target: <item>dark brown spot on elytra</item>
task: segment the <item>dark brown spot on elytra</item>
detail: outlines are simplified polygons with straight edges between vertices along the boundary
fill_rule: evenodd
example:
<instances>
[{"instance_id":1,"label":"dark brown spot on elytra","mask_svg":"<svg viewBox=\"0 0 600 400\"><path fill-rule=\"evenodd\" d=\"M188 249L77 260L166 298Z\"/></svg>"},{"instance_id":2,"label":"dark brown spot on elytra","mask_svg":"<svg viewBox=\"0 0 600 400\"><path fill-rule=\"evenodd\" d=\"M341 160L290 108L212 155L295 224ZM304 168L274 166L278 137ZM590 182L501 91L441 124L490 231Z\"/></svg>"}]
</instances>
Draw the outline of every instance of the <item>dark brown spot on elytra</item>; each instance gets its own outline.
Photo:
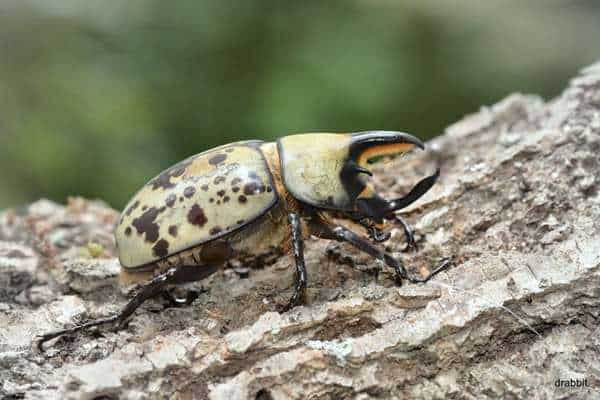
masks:
<instances>
[{"instance_id":1,"label":"dark brown spot on elytra","mask_svg":"<svg viewBox=\"0 0 600 400\"><path fill-rule=\"evenodd\" d=\"M201 189L204 191L208 191L209 187L207 184L205 184L201 186Z\"/></svg>"},{"instance_id":2,"label":"dark brown spot on elytra","mask_svg":"<svg viewBox=\"0 0 600 400\"><path fill-rule=\"evenodd\" d=\"M193 225L197 225L197 226L201 227L205 225L207 221L207 219L203 210L198 204L194 204L188 213L187 217L189 222Z\"/></svg>"},{"instance_id":3,"label":"dark brown spot on elytra","mask_svg":"<svg viewBox=\"0 0 600 400\"><path fill-rule=\"evenodd\" d=\"M136 218L132 221L132 225L136 228L138 234L145 234L145 241L153 243L158 239L159 226L155 222L156 217L165 210L165 207L161 207L160 209L153 207L143 213L140 217Z\"/></svg>"},{"instance_id":4,"label":"dark brown spot on elytra","mask_svg":"<svg viewBox=\"0 0 600 400\"><path fill-rule=\"evenodd\" d=\"M219 197L223 197L225 195L226 191L224 190L219 190L217 193L217 194Z\"/></svg>"},{"instance_id":5,"label":"dark brown spot on elytra","mask_svg":"<svg viewBox=\"0 0 600 400\"><path fill-rule=\"evenodd\" d=\"M221 232L222 230L223 229L219 226L214 226L216 227L211 228L209 232L210 235L215 235Z\"/></svg>"},{"instance_id":6,"label":"dark brown spot on elytra","mask_svg":"<svg viewBox=\"0 0 600 400\"><path fill-rule=\"evenodd\" d=\"M245 221L243 219L239 219L241 220L236 221L236 225L237 223L239 225L244 223Z\"/></svg>"},{"instance_id":7,"label":"dark brown spot on elytra","mask_svg":"<svg viewBox=\"0 0 600 400\"><path fill-rule=\"evenodd\" d=\"M239 184L241 181L242 183L242 179L238 177L234 177L236 178L233 178L231 182L232 186Z\"/></svg>"},{"instance_id":8,"label":"dark brown spot on elytra","mask_svg":"<svg viewBox=\"0 0 600 400\"><path fill-rule=\"evenodd\" d=\"M195 187L191 186L189 186L184 189L184 195L186 198L190 198L191 197L195 194L196 190Z\"/></svg>"},{"instance_id":9,"label":"dark brown spot on elytra","mask_svg":"<svg viewBox=\"0 0 600 400\"><path fill-rule=\"evenodd\" d=\"M180 202L183 202L184 200L183 196L180 196L179 199Z\"/></svg>"},{"instance_id":10,"label":"dark brown spot on elytra","mask_svg":"<svg viewBox=\"0 0 600 400\"><path fill-rule=\"evenodd\" d=\"M225 181L227 179L223 176L217 176L213 181L214 184L217 185Z\"/></svg>"},{"instance_id":11,"label":"dark brown spot on elytra","mask_svg":"<svg viewBox=\"0 0 600 400\"><path fill-rule=\"evenodd\" d=\"M165 203L168 207L173 207L177 199L177 197L175 194L171 194L166 198Z\"/></svg>"},{"instance_id":12,"label":"dark brown spot on elytra","mask_svg":"<svg viewBox=\"0 0 600 400\"><path fill-rule=\"evenodd\" d=\"M146 211L148 208L147 204L146 206L145 204L142 208L142 211Z\"/></svg>"},{"instance_id":13,"label":"dark brown spot on elytra","mask_svg":"<svg viewBox=\"0 0 600 400\"><path fill-rule=\"evenodd\" d=\"M176 237L177 235L178 230L177 226L173 225L171 225L170 227L169 225L168 231L171 236Z\"/></svg>"},{"instance_id":14,"label":"dark brown spot on elytra","mask_svg":"<svg viewBox=\"0 0 600 400\"><path fill-rule=\"evenodd\" d=\"M209 164L213 165L217 165L222 162L227 158L227 155L220 153L213 156L209 159Z\"/></svg>"},{"instance_id":15,"label":"dark brown spot on elytra","mask_svg":"<svg viewBox=\"0 0 600 400\"><path fill-rule=\"evenodd\" d=\"M253 195L257 194L262 193L266 190L264 184L255 182L254 182L255 181L247 183L244 186L243 191L245 195Z\"/></svg>"},{"instance_id":16,"label":"dark brown spot on elytra","mask_svg":"<svg viewBox=\"0 0 600 400\"><path fill-rule=\"evenodd\" d=\"M223 199L223 203L225 203L229 201L230 199L230 197L229 196L225 196Z\"/></svg>"},{"instance_id":17,"label":"dark brown spot on elytra","mask_svg":"<svg viewBox=\"0 0 600 400\"><path fill-rule=\"evenodd\" d=\"M131 227L127 227L124 232L126 236L130 236L132 232L132 231Z\"/></svg>"},{"instance_id":18,"label":"dark brown spot on elytra","mask_svg":"<svg viewBox=\"0 0 600 400\"><path fill-rule=\"evenodd\" d=\"M247 200L246 196L242 195L241 194L238 198L238 201L241 203L246 203L247 201Z\"/></svg>"},{"instance_id":19,"label":"dark brown spot on elytra","mask_svg":"<svg viewBox=\"0 0 600 400\"><path fill-rule=\"evenodd\" d=\"M219 205L221 204L221 200L217 200L216 204Z\"/></svg>"},{"instance_id":20,"label":"dark brown spot on elytra","mask_svg":"<svg viewBox=\"0 0 600 400\"><path fill-rule=\"evenodd\" d=\"M165 239L161 239L152 247L153 251L153 254L158 257L164 257L168 255L168 251L169 243Z\"/></svg>"},{"instance_id":21,"label":"dark brown spot on elytra","mask_svg":"<svg viewBox=\"0 0 600 400\"><path fill-rule=\"evenodd\" d=\"M141 201L137 200L129 207L127 209L125 213L128 216L130 216L133 211L139 206L140 202Z\"/></svg>"},{"instance_id":22,"label":"dark brown spot on elytra","mask_svg":"<svg viewBox=\"0 0 600 400\"><path fill-rule=\"evenodd\" d=\"M272 190L272 187L271 186L267 186L266 189L266 190L269 194Z\"/></svg>"},{"instance_id":23,"label":"dark brown spot on elytra","mask_svg":"<svg viewBox=\"0 0 600 400\"><path fill-rule=\"evenodd\" d=\"M232 187L232 191L235 193L236 193L241 189L237 186L233 186L235 187Z\"/></svg>"},{"instance_id":24,"label":"dark brown spot on elytra","mask_svg":"<svg viewBox=\"0 0 600 400\"><path fill-rule=\"evenodd\" d=\"M215 202L214 201L214 198L210 198L209 201L211 203Z\"/></svg>"},{"instance_id":25,"label":"dark brown spot on elytra","mask_svg":"<svg viewBox=\"0 0 600 400\"><path fill-rule=\"evenodd\" d=\"M192 162L194 158L190 158L176 164L164 171L151 181L152 189L155 190L159 188L167 189L175 186L175 184L171 182L171 178L178 177L184 174L186 169Z\"/></svg>"}]
</instances>

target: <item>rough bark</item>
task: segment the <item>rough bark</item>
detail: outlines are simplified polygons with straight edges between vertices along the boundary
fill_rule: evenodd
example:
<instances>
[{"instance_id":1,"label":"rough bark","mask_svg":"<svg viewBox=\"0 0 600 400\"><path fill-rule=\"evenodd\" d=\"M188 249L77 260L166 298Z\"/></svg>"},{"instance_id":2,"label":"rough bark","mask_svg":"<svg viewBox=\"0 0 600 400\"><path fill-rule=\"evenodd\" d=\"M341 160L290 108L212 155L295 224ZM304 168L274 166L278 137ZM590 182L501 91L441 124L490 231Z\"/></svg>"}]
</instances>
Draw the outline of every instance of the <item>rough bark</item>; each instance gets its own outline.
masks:
<instances>
[{"instance_id":1,"label":"rough bark","mask_svg":"<svg viewBox=\"0 0 600 400\"><path fill-rule=\"evenodd\" d=\"M387 269L372 275L381 265L345 245L331 245L319 239L308 241L309 304L281 314L275 308L291 294L293 268L289 255L260 261L247 277L230 268L197 286L205 289L191 307L165 309L160 301L149 302L136 313L126 329L115 333L106 329L54 341L45 354L36 353L30 346L33 335L117 311L127 300L127 291L117 285L118 266L111 232L118 213L99 202L72 199L66 207L44 200L0 214L0 396L7 398L116 398L235 399L504 398L600 398L599 306L600 302L600 193L600 64L595 64L573 79L561 96L547 103L537 97L515 94L456 123L428 145L431 150L380 165L376 172L377 187L388 199L402 193L439 163L443 173L438 185L403 215L415 228L420 249L417 253L401 252L405 241L401 230L395 230L387 246L418 274L444 256L453 256L454 266L427 284L395 286ZM556 388L556 379L587 379L587 388Z\"/></svg>"}]
</instances>

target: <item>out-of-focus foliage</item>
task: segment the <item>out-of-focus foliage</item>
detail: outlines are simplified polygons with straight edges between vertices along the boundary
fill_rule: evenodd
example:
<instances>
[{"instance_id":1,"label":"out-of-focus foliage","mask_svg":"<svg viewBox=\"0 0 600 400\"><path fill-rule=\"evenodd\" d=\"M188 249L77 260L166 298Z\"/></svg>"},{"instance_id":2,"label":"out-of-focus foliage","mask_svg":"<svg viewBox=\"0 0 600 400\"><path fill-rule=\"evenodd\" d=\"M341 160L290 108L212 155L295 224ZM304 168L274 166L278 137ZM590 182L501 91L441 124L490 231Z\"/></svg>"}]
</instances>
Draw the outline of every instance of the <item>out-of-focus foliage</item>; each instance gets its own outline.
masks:
<instances>
[{"instance_id":1,"label":"out-of-focus foliage","mask_svg":"<svg viewBox=\"0 0 600 400\"><path fill-rule=\"evenodd\" d=\"M410 131L424 138L439 134L448 123L515 90L538 93L548 97L554 96L576 70L600 56L600 8L595 1L389 1L180 1L140 0L136 1L22 0L0 2L0 208L44 197L63 201L68 194L101 197L119 209L138 187L162 169L187 156L222 143L247 138L272 138L292 132L315 131L353 131L378 128Z\"/></svg>"}]
</instances>

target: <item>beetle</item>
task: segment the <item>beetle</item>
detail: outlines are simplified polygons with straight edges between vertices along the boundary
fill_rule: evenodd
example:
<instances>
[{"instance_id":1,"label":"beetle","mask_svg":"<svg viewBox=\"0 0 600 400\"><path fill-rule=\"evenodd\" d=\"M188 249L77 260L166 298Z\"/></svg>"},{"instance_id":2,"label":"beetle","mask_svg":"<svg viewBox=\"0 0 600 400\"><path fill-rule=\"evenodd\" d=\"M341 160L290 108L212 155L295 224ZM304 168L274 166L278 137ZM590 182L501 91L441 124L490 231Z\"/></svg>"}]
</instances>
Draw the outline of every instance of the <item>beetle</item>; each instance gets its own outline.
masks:
<instances>
[{"instance_id":1,"label":"beetle","mask_svg":"<svg viewBox=\"0 0 600 400\"><path fill-rule=\"evenodd\" d=\"M168 285L202 280L215 272L232 257L258 255L279 247L293 251L296 269L293 295L283 310L289 309L303 302L307 285L303 240L310 235L348 243L393 268L399 284L404 279L416 283L425 282L448 265L447 259L425 277L410 277L400 260L381 250L371 242L383 242L390 237L382 232L387 222L394 221L403 227L409 247L416 247L410 228L394 213L416 201L432 187L439 175L439 170L420 181L403 197L389 201L378 196L368 178L371 174L368 161L386 155L400 154L415 148L426 148L421 140L407 133L390 131L364 131L353 133L313 133L289 135L272 142L254 140L231 143L192 156L170 167L151 180L136 193L122 213L115 230L115 236L121 267L121 279L127 282L147 282L118 314L40 336L38 346L55 337L106 323L117 323L121 328L127 319L145 300L165 292ZM358 224L367 230L370 240L345 227L334 223L333 219L346 219ZM190 303L193 299L172 299L176 302Z\"/></svg>"}]
</instances>

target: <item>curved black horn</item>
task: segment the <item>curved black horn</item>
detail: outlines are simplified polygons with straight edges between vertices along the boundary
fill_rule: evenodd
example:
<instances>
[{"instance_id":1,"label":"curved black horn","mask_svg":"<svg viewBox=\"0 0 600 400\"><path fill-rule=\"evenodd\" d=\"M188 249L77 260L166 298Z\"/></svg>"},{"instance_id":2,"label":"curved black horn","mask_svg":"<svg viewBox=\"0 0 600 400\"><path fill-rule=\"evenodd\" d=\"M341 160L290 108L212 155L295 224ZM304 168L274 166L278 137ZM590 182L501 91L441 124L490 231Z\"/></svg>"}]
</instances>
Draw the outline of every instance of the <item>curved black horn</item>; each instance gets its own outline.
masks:
<instances>
[{"instance_id":1,"label":"curved black horn","mask_svg":"<svg viewBox=\"0 0 600 400\"><path fill-rule=\"evenodd\" d=\"M390 213L404 208L408 206L417 200L425 194L435 183L439 176L440 172L440 168L438 167L433 175L427 177L418 182L411 190L408 194L400 198L393 200L388 203L388 213Z\"/></svg>"},{"instance_id":2,"label":"curved black horn","mask_svg":"<svg viewBox=\"0 0 600 400\"><path fill-rule=\"evenodd\" d=\"M424 143L416 137L407 133L392 131L364 131L362 132L356 132L352 134L350 149L350 157L356 159L365 151L376 146L381 146L405 144L411 144L424 150Z\"/></svg>"}]
</instances>

